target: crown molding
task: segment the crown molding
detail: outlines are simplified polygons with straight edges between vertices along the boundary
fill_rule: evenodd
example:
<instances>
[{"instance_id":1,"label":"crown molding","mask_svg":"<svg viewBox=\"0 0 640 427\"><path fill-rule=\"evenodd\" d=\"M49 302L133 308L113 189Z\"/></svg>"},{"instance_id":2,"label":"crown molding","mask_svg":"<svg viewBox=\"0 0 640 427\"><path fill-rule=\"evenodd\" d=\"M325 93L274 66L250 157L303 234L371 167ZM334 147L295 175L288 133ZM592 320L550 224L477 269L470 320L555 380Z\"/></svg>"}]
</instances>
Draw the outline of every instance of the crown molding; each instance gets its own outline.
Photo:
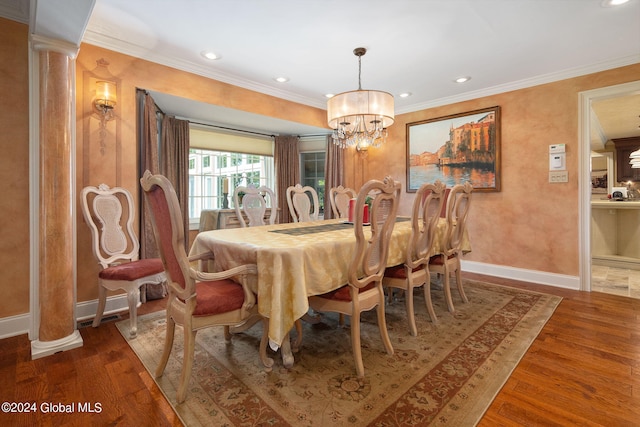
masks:
<instances>
[{"instance_id":1,"label":"crown molding","mask_svg":"<svg viewBox=\"0 0 640 427\"><path fill-rule=\"evenodd\" d=\"M243 79L233 75L216 70L212 70L209 66L187 61L180 60L153 52L143 47L131 43L98 33L88 29L85 33L83 40L84 43L111 50L155 63L198 75L268 95L317 108L326 109L326 103L322 100L314 99L291 92L274 88L251 80Z\"/></svg>"},{"instance_id":2,"label":"crown molding","mask_svg":"<svg viewBox=\"0 0 640 427\"><path fill-rule=\"evenodd\" d=\"M88 29L84 35L83 42L166 66L223 82L254 91L317 108L326 109L326 101L307 97L287 91L281 90L229 74L214 70L207 66L186 61L179 61L174 58L152 52L145 48L92 31ZM467 92L455 96L436 99L427 102L408 105L396 109L395 114L402 114L493 95L557 81L633 64L640 63L640 55L630 56L602 62L582 67L563 70L475 91Z\"/></svg>"},{"instance_id":3,"label":"crown molding","mask_svg":"<svg viewBox=\"0 0 640 427\"><path fill-rule=\"evenodd\" d=\"M408 105L400 109L396 109L396 114L408 113L421 110L470 100L512 91L572 78L616 68L640 63L640 55L633 55L576 68L568 69L541 75L526 79L495 86L476 91L466 92L455 96L442 98L423 103Z\"/></svg>"}]
</instances>

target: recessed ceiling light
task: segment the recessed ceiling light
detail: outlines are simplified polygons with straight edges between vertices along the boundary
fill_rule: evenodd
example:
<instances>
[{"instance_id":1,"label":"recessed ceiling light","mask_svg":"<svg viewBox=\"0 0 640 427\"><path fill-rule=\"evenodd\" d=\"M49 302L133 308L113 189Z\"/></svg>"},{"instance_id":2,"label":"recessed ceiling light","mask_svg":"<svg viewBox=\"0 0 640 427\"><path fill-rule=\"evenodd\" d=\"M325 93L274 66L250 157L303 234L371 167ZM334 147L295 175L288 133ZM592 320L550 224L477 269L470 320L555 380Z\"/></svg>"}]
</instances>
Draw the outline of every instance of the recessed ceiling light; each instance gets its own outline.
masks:
<instances>
[{"instance_id":1,"label":"recessed ceiling light","mask_svg":"<svg viewBox=\"0 0 640 427\"><path fill-rule=\"evenodd\" d=\"M324 95L326 96L324 97L329 98L331 98L335 95L331 93L328 93Z\"/></svg>"},{"instance_id":2,"label":"recessed ceiling light","mask_svg":"<svg viewBox=\"0 0 640 427\"><path fill-rule=\"evenodd\" d=\"M412 95L412 93L408 92L403 92L405 93L401 93L400 92L399 97L404 98L408 97Z\"/></svg>"},{"instance_id":3,"label":"recessed ceiling light","mask_svg":"<svg viewBox=\"0 0 640 427\"><path fill-rule=\"evenodd\" d=\"M211 51L202 51L201 54L204 58L211 60L216 60L221 58L221 56L220 56L215 53Z\"/></svg>"},{"instance_id":4,"label":"recessed ceiling light","mask_svg":"<svg viewBox=\"0 0 640 427\"><path fill-rule=\"evenodd\" d=\"M289 78L285 77L276 77L275 80L280 83L283 83L289 81Z\"/></svg>"},{"instance_id":5,"label":"recessed ceiling light","mask_svg":"<svg viewBox=\"0 0 640 427\"><path fill-rule=\"evenodd\" d=\"M621 5L626 3L630 0L602 0L601 5L603 7L613 7Z\"/></svg>"},{"instance_id":6,"label":"recessed ceiling light","mask_svg":"<svg viewBox=\"0 0 640 427\"><path fill-rule=\"evenodd\" d=\"M462 76L464 77L459 77L454 80L457 83L464 83L470 80L472 78L468 76Z\"/></svg>"}]
</instances>

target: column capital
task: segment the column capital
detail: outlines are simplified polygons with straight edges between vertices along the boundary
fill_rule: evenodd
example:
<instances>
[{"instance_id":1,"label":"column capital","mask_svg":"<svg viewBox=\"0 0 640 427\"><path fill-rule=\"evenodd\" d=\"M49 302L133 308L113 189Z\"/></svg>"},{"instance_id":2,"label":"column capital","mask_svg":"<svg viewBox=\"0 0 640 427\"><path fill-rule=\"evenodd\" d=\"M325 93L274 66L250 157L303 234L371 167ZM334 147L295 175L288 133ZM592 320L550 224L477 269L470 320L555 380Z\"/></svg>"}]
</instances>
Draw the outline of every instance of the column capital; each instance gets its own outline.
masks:
<instances>
[{"instance_id":1,"label":"column capital","mask_svg":"<svg viewBox=\"0 0 640 427\"><path fill-rule=\"evenodd\" d=\"M67 55L72 59L75 59L79 51L79 47L71 43L56 39L49 38L38 34L32 34L30 38L33 49L37 51L53 51Z\"/></svg>"}]
</instances>

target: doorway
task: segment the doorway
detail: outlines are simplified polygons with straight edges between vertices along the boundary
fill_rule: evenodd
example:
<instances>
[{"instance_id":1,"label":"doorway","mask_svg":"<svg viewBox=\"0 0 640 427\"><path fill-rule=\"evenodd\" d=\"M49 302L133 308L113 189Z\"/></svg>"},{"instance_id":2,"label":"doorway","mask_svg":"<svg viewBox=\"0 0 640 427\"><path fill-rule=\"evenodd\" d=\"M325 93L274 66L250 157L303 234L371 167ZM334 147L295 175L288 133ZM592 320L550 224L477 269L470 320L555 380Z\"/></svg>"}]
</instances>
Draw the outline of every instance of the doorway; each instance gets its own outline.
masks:
<instances>
[{"instance_id":1,"label":"doorway","mask_svg":"<svg viewBox=\"0 0 640 427\"><path fill-rule=\"evenodd\" d=\"M579 157L579 194L580 258L580 289L585 291L602 290L601 286L592 286L592 280L601 280L602 271L598 270L593 274L591 230L591 140L592 128L591 124L593 119L591 104L596 101L626 96L640 93L640 81L623 84L583 92L579 93L579 127L580 134ZM618 271L612 270L612 278L619 278L623 280Z\"/></svg>"}]
</instances>

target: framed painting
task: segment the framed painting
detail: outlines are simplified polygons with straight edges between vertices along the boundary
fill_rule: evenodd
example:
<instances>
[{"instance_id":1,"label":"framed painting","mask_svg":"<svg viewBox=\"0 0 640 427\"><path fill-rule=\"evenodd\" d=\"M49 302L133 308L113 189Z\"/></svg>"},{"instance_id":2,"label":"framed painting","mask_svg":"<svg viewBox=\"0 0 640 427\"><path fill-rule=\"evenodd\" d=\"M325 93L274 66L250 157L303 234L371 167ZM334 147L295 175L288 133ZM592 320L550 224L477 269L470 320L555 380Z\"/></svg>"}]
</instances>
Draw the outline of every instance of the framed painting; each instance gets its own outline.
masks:
<instances>
[{"instance_id":1,"label":"framed painting","mask_svg":"<svg viewBox=\"0 0 640 427\"><path fill-rule=\"evenodd\" d=\"M406 134L407 138L407 192L415 192L423 184L439 180L445 183L448 187L469 181L473 186L475 191L500 191L500 106L493 107L407 124Z\"/></svg>"},{"instance_id":2,"label":"framed painting","mask_svg":"<svg viewBox=\"0 0 640 427\"><path fill-rule=\"evenodd\" d=\"M609 152L601 153L596 153L592 152L591 157L591 193L594 195L601 195L605 196L612 193L613 183L611 178L613 169L613 153Z\"/></svg>"}]
</instances>

